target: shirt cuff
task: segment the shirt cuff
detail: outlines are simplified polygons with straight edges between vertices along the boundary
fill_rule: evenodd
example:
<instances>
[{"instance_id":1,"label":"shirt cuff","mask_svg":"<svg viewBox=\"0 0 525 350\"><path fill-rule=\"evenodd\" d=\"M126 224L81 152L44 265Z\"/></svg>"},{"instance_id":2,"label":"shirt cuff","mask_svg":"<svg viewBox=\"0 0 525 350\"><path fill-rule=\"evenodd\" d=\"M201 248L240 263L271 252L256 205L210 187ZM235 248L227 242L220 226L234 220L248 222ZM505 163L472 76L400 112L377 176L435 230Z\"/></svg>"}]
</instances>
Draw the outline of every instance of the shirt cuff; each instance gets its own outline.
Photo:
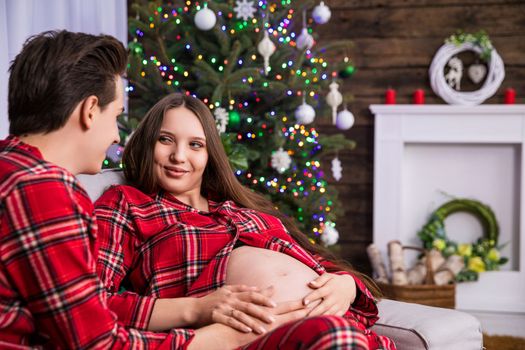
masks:
<instances>
[{"instance_id":1,"label":"shirt cuff","mask_svg":"<svg viewBox=\"0 0 525 350\"><path fill-rule=\"evenodd\" d=\"M108 304L111 310L117 314L119 322L125 326L141 330L147 330L153 310L157 298L148 296L143 296L130 292L123 292L125 293L111 295L108 299Z\"/></svg>"},{"instance_id":2,"label":"shirt cuff","mask_svg":"<svg viewBox=\"0 0 525 350\"><path fill-rule=\"evenodd\" d=\"M364 283L358 278L353 274L346 271L338 271L333 274L342 275L350 275L353 277L356 284L356 296L354 302L350 306L349 310L363 323L368 327L374 324L378 319L378 310L375 299Z\"/></svg>"}]
</instances>

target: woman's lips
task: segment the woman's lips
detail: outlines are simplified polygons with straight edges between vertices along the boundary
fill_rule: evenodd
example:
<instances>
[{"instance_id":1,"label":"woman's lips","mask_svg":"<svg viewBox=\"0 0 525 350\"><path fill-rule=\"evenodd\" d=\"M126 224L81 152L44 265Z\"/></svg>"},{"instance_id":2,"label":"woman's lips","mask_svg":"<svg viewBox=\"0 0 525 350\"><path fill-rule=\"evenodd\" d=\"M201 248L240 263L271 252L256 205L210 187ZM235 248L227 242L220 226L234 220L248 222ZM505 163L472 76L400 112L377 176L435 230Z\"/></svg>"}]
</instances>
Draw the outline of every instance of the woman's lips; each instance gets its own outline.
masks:
<instances>
[{"instance_id":1,"label":"woman's lips","mask_svg":"<svg viewBox=\"0 0 525 350\"><path fill-rule=\"evenodd\" d=\"M165 166L164 168L168 174L169 176L180 177L189 172L189 171L186 170L182 168L169 166Z\"/></svg>"}]
</instances>

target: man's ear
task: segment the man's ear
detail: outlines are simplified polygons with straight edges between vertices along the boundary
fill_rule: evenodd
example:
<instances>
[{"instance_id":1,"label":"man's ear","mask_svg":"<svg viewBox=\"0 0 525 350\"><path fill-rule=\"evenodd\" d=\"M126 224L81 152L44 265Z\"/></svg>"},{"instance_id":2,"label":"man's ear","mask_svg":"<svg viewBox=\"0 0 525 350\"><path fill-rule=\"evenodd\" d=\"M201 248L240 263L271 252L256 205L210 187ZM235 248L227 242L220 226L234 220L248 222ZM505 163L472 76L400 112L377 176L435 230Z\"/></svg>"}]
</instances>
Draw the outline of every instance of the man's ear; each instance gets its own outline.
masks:
<instances>
[{"instance_id":1,"label":"man's ear","mask_svg":"<svg viewBox=\"0 0 525 350\"><path fill-rule=\"evenodd\" d=\"M91 128L96 112L97 114L99 109L98 102L98 97L91 95L84 99L80 104L80 116L79 120L82 128L86 130Z\"/></svg>"}]
</instances>

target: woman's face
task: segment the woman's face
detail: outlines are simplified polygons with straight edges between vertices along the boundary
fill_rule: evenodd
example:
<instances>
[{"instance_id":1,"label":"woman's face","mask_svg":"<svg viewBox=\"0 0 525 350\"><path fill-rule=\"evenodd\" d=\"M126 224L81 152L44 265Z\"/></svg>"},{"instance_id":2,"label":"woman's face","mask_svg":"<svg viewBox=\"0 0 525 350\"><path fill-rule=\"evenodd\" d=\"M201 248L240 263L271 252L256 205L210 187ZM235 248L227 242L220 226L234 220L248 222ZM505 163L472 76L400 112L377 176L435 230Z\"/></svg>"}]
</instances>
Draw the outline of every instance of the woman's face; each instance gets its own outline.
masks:
<instances>
[{"instance_id":1,"label":"woman's face","mask_svg":"<svg viewBox=\"0 0 525 350\"><path fill-rule=\"evenodd\" d=\"M166 112L161 127L159 137L155 145L154 152L154 171L160 187L177 197L184 196L200 195L203 173L207 164L208 158L205 133L199 120L193 112L182 105L181 107L171 109Z\"/></svg>"}]
</instances>

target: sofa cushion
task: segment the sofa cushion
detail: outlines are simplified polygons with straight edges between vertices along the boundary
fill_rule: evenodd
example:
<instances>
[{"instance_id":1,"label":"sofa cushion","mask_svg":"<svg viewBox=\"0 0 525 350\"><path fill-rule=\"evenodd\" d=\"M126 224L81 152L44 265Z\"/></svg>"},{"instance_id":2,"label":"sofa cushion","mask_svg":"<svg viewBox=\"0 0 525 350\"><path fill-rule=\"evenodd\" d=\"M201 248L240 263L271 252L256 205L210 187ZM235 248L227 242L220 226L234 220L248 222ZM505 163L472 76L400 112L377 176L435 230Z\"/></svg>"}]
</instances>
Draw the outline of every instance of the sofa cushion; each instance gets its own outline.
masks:
<instances>
[{"instance_id":1,"label":"sofa cushion","mask_svg":"<svg viewBox=\"0 0 525 350\"><path fill-rule=\"evenodd\" d=\"M380 320L371 328L379 334L387 336L394 340L399 350L408 349L454 350L464 350L468 349L477 350L482 349L482 335L480 322L470 314L455 310L433 307L384 299L378 303Z\"/></svg>"},{"instance_id":2,"label":"sofa cushion","mask_svg":"<svg viewBox=\"0 0 525 350\"><path fill-rule=\"evenodd\" d=\"M120 184L125 183L125 181L122 170L118 169L107 169L95 175L85 175L81 174L77 176L77 178L83 186L87 192L91 200L94 202L100 197L107 188L114 184Z\"/></svg>"}]
</instances>

